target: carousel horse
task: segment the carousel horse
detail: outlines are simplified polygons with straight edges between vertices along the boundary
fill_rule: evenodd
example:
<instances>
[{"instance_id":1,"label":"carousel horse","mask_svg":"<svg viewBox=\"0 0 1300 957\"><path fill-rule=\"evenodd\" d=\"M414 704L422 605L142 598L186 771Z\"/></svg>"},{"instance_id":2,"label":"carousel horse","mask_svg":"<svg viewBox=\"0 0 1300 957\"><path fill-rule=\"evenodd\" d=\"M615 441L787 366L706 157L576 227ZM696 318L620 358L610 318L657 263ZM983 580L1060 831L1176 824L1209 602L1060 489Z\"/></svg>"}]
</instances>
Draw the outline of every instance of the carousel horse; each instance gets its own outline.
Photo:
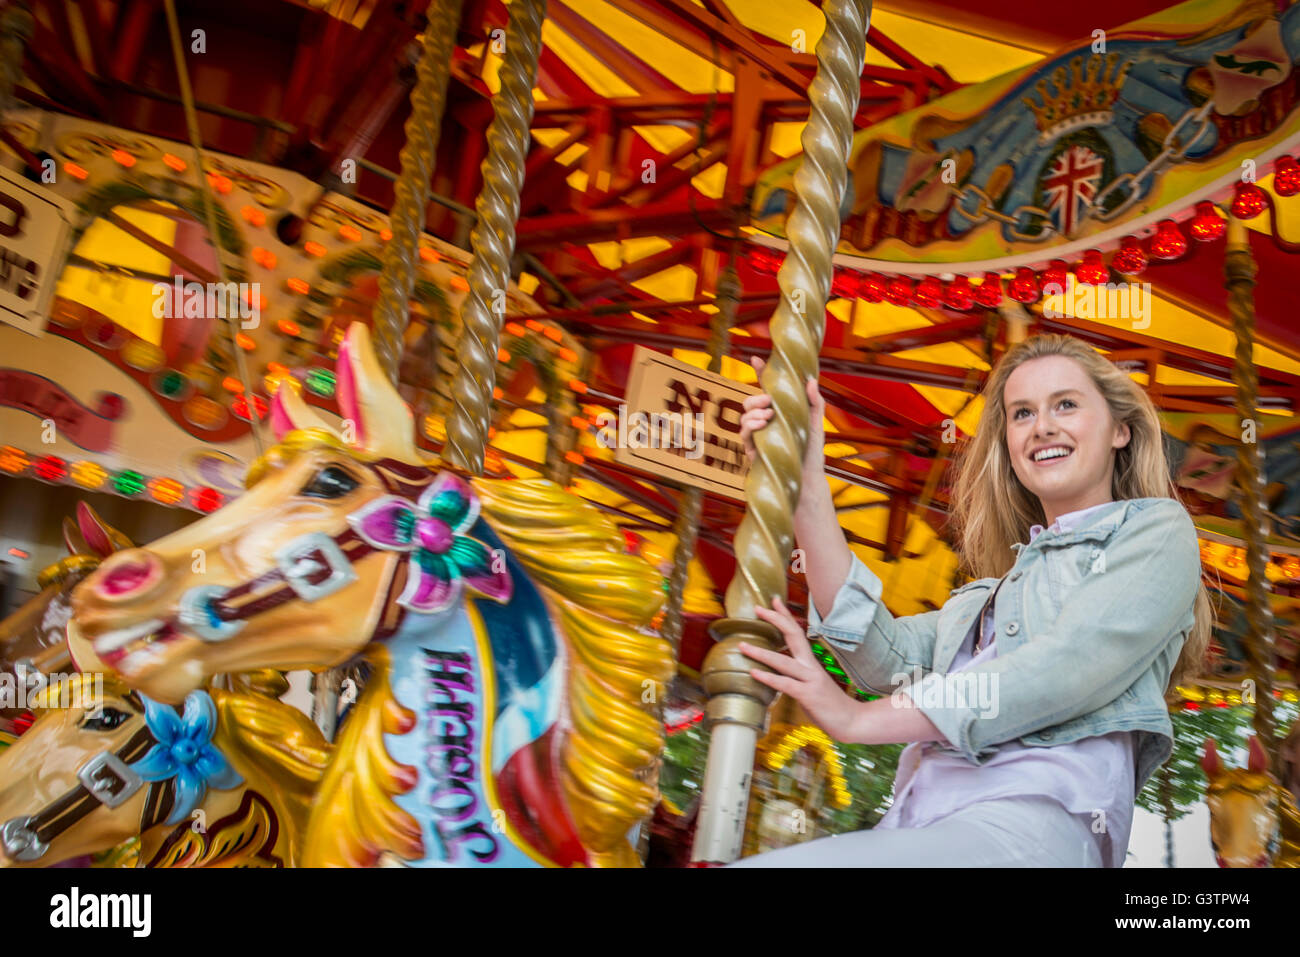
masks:
<instances>
[{"instance_id":1,"label":"carousel horse","mask_svg":"<svg viewBox=\"0 0 1300 957\"><path fill-rule=\"evenodd\" d=\"M270 415L278 442L250 468L247 493L212 515L149 545L112 556L76 590L68 644L82 669L110 668L134 689L162 701L177 702L216 673L262 669L331 668L363 655L371 675L339 734L308 825L305 866L373 866L383 861L423 866L634 866L640 863L628 835L654 809L663 730L654 710L674 669L669 645L649 628L664 599L663 578L643 560L625 553L623 536L592 505L545 480L468 480L417 452L411 413L381 371L363 325L353 324L339 349L336 392L343 418L342 439L316 418L291 386L277 389ZM204 573L194 572L196 549L206 556Z\"/></svg>"},{"instance_id":2,"label":"carousel horse","mask_svg":"<svg viewBox=\"0 0 1300 957\"><path fill-rule=\"evenodd\" d=\"M1211 819L1211 841L1219 867L1300 867L1300 810L1293 795L1267 771L1268 761L1257 737L1252 735L1249 741L1249 757L1247 769L1223 768L1214 740L1207 737L1202 765L1208 779L1207 801Z\"/></svg>"},{"instance_id":3,"label":"carousel horse","mask_svg":"<svg viewBox=\"0 0 1300 957\"><path fill-rule=\"evenodd\" d=\"M63 536L69 555L42 571L38 577L40 592L0 623L0 675L20 680L36 673L47 674L72 668L66 651L66 626L71 614L71 591L106 557L133 544L126 536L103 521L87 503L78 502L75 524L69 517L63 520ZM0 733L10 738L26 721L25 710L0 693Z\"/></svg>"},{"instance_id":4,"label":"carousel horse","mask_svg":"<svg viewBox=\"0 0 1300 957\"><path fill-rule=\"evenodd\" d=\"M188 694L183 713L142 696L110 677L97 687L96 676L81 674L47 686L34 694L35 721L0 757L0 867L48 866L121 847L138 836L138 862L145 867L281 867L298 865L312 800L329 756L329 745L303 713L275 698L288 687L282 676L270 671L240 678L241 691L210 688Z\"/></svg>"}]
</instances>

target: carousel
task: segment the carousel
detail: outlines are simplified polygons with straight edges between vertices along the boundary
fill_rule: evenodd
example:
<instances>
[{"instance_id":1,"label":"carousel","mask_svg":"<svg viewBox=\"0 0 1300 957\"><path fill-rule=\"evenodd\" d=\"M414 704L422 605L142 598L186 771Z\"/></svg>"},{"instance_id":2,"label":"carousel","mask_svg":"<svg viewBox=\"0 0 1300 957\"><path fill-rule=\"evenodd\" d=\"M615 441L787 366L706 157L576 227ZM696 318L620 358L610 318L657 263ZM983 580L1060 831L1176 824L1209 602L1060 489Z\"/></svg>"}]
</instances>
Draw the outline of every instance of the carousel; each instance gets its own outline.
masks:
<instances>
[{"instance_id":1,"label":"carousel","mask_svg":"<svg viewBox=\"0 0 1300 957\"><path fill-rule=\"evenodd\" d=\"M1128 370L1159 408L1174 483L1195 522L1216 617L1211 650L1196 679L1169 691L1176 748L1137 799L1164 827L1164 866L1175 867L1174 823L1202 813L1199 853L1223 867L1300 867L1300 336L1289 292L1300 227L1300 5L1234 0L1100 0L1083 11L1019 10L989 2L830 0L242 0L0 1L0 865L32 867L664 867L714 864L876 824L889 807L901 747L835 742L794 703L753 679L739 642L777 648L777 632L753 613L779 595L801 616L810 602L792 524L809 424L801 383L815 375L826 398L826 472L849 547L880 577L893 615L936 610L963 581L948 529L949 464L976 429L987 374L1006 350L1036 333L1068 333ZM763 390L777 410L750 464L739 441L741 402ZM848 694L874 699L816 642L812 649Z\"/></svg>"}]
</instances>

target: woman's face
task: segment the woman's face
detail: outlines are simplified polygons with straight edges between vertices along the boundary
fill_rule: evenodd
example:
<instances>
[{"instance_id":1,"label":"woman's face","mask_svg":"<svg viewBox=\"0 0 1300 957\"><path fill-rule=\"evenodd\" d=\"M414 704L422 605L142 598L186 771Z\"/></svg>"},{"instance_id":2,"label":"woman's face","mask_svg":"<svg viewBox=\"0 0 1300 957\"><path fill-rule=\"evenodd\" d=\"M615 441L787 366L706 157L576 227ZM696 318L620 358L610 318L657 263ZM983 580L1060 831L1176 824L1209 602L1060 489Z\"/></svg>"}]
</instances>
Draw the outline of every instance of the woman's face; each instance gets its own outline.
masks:
<instances>
[{"instance_id":1,"label":"woman's face","mask_svg":"<svg viewBox=\"0 0 1300 957\"><path fill-rule=\"evenodd\" d=\"M1027 489L1040 499L1049 524L1062 514L1110 501L1115 449L1125 446L1131 437L1128 426L1114 423L1107 403L1083 368L1074 360L1060 355L1039 357L1019 365L1008 378L1004 394L1006 421L1006 445L1015 473Z\"/></svg>"}]
</instances>

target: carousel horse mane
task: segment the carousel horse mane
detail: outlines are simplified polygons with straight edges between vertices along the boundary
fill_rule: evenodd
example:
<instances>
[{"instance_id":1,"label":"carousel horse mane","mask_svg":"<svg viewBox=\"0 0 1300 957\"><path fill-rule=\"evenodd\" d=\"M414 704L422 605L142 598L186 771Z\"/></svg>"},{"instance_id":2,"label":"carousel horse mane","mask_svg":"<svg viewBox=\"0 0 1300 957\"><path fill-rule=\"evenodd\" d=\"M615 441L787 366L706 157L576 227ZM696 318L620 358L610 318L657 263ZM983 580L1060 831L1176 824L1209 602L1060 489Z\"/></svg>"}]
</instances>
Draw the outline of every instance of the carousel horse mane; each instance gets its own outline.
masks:
<instances>
[{"instance_id":1,"label":"carousel horse mane","mask_svg":"<svg viewBox=\"0 0 1300 957\"><path fill-rule=\"evenodd\" d=\"M653 811L657 798L656 764L662 744L662 727L653 709L673 671L671 650L648 629L663 600L660 575L641 558L622 552L623 535L585 501L545 480L479 480L472 481L486 520L533 578L557 615L570 656L565 697L569 721L562 747L561 787L576 828L593 864L635 867L639 862L626 837L631 828ZM413 728L416 716L397 701L389 685L390 665L387 648L375 642L365 651L373 670L362 697L336 742L337 759L325 775L308 838L307 865L373 866L385 850L407 859L418 855L420 825L393 800L415 785L415 773L389 757L383 735L405 733Z\"/></svg>"},{"instance_id":2,"label":"carousel horse mane","mask_svg":"<svg viewBox=\"0 0 1300 957\"><path fill-rule=\"evenodd\" d=\"M288 826L299 845L307 830L313 799L331 755L331 748L314 724L298 709L255 691L231 691L214 687L209 690L218 713L213 743L250 783L250 796L246 795L236 812L210 825L202 835L183 823L147 865L151 867L206 867L267 866L274 863L264 852L275 846L274 828ZM266 799L252 785L254 777L278 794L276 811L286 819L277 822Z\"/></svg>"}]
</instances>

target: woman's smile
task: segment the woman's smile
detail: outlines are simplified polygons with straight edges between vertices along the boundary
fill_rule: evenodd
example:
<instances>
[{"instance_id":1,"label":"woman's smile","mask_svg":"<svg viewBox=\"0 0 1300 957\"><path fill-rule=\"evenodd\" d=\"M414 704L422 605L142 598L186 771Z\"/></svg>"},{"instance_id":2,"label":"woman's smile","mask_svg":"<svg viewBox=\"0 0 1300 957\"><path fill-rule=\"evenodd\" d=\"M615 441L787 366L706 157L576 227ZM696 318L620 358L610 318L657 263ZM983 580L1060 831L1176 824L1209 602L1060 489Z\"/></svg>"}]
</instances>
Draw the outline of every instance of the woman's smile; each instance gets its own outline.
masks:
<instances>
[{"instance_id":1,"label":"woman's smile","mask_svg":"<svg viewBox=\"0 0 1300 957\"><path fill-rule=\"evenodd\" d=\"M1008 378L1005 391L1006 448L1018 450L1012 457L1014 471L1026 489L1039 499L1047 516L1052 517L1109 500L1114 450L1128 442L1127 428L1115 424L1105 400L1083 368L1075 360L1062 356L1044 356L1021 364Z\"/></svg>"}]
</instances>

